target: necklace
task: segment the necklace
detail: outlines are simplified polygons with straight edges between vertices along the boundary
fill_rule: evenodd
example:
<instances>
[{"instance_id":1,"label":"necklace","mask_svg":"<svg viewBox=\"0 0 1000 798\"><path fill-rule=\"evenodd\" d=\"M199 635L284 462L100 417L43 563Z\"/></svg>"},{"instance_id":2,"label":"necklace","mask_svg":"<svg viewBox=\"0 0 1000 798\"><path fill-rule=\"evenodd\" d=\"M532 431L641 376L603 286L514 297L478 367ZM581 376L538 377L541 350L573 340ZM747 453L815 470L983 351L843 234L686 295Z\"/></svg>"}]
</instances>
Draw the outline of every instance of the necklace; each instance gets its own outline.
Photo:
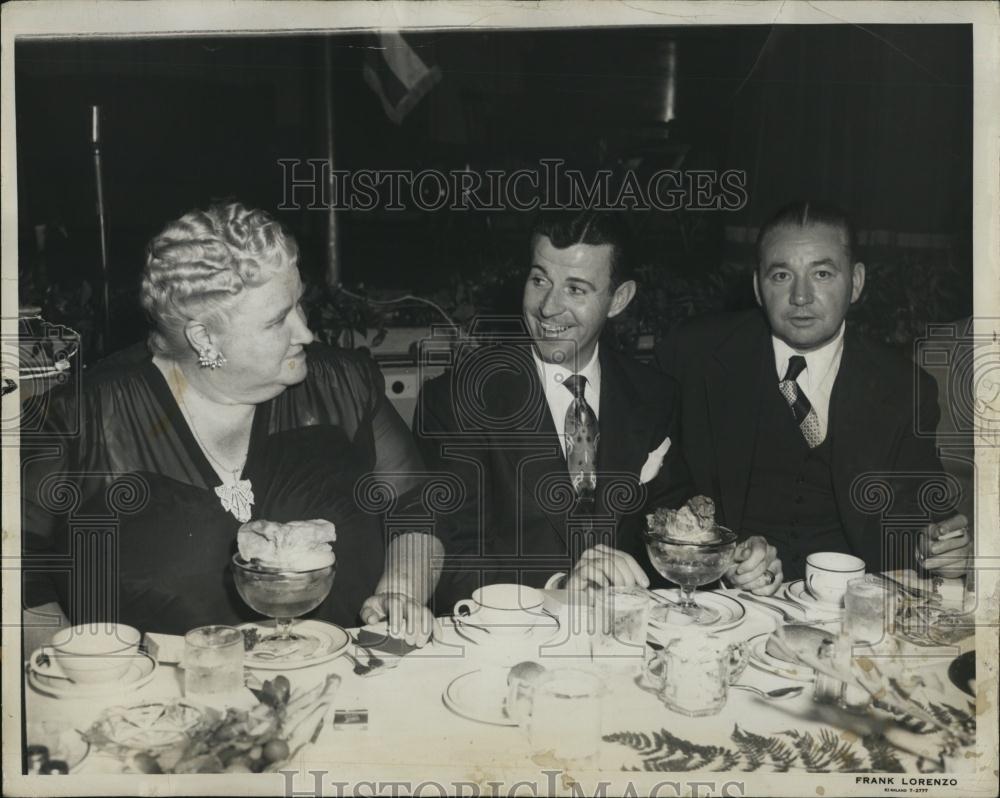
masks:
<instances>
[{"instance_id":1,"label":"necklace","mask_svg":"<svg viewBox=\"0 0 1000 798\"><path fill-rule=\"evenodd\" d=\"M224 510L232 514L239 522L244 523L250 520L252 513L251 507L254 503L254 496L250 479L239 479L247 459L248 451L238 468L231 470L216 457L198 434L193 415L184 401L182 389L178 388L177 395L194 437L204 452L223 472L232 473L232 483L224 481L213 489ZM174 365L175 376L180 377Z\"/></svg>"}]
</instances>

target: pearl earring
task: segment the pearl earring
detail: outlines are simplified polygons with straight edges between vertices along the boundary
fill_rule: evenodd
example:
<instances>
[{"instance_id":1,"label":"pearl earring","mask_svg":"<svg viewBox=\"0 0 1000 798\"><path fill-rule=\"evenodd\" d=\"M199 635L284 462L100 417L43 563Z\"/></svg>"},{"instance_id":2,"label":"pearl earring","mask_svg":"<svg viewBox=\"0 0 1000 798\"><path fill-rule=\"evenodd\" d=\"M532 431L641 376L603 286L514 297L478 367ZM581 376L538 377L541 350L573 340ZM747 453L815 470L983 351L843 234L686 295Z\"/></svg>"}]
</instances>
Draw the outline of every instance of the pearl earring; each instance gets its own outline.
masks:
<instances>
[{"instance_id":1,"label":"pearl earring","mask_svg":"<svg viewBox=\"0 0 1000 798\"><path fill-rule=\"evenodd\" d=\"M215 352L214 353L207 349L199 350L198 360L200 367L213 369L213 371L226 363L226 359L221 353Z\"/></svg>"}]
</instances>

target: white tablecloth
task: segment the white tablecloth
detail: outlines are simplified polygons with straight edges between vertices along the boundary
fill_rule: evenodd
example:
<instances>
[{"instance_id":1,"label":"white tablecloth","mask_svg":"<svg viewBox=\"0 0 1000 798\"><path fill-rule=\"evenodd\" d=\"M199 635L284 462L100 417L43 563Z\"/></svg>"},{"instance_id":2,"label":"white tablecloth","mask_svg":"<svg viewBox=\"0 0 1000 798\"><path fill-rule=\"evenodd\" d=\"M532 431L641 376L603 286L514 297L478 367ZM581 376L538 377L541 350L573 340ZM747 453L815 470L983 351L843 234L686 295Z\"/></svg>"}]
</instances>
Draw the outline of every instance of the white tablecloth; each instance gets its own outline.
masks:
<instances>
[{"instance_id":1,"label":"white tablecloth","mask_svg":"<svg viewBox=\"0 0 1000 798\"><path fill-rule=\"evenodd\" d=\"M303 749L300 769L335 769L338 764L395 763L399 769L422 773L430 764L445 763L475 774L533 765L525 735L517 728L479 723L456 715L442 701L443 690L454 678L484 666L463 650L453 631L428 647L410 652L379 676L357 677L345 656L322 665L286 672L295 690L322 680L331 671L342 676L334 703L338 709L367 709L368 729L325 727L316 744ZM733 736L739 730L766 737L791 731L780 739L793 748L810 734L815 742L831 731L859 757L859 771L871 767L862 740L869 734L882 732L896 746L895 753L907 772L933 767L917 757L935 757L941 742L939 734L911 734L883 713L854 714L813 701L811 684L797 699L770 702L743 691L731 690L726 707L716 716L689 718L670 711L654 695L640 689L627 673L608 680L609 691L603 703L603 734L599 768L607 771L704 768L718 770L737 770L728 754L742 755L741 767L751 767ZM57 700L25 686L27 722L43 721L86 730L106 706L181 696L182 672L176 666L162 665L151 682L139 690L100 700ZM942 703L968 711L971 699L948 682L946 670L957 651L946 649L930 652L919 667L939 689L936 695ZM561 645L539 650L537 660L547 667L590 664L585 639L567 637ZM749 603L744 623L719 635L740 641L774 628L775 616ZM768 689L796 684L749 665L738 681ZM80 766L80 773L112 772L120 766L112 759L94 752ZM949 771L972 770L971 761L950 760ZM831 770L843 769L850 757L831 763ZM774 770L774 763L766 760L755 767ZM256 671L261 680L273 676L276 672ZM710 752L698 746L720 748Z\"/></svg>"}]
</instances>

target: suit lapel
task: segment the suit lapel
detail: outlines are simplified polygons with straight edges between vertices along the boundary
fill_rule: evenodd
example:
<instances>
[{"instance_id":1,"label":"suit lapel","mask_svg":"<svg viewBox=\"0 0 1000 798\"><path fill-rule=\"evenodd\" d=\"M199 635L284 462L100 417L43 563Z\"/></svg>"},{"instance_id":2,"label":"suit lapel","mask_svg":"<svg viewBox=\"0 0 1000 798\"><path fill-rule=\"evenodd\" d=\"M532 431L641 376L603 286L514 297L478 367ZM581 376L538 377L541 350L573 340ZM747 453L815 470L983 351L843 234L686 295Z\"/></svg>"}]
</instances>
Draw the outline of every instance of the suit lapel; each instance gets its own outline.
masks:
<instances>
[{"instance_id":1,"label":"suit lapel","mask_svg":"<svg viewBox=\"0 0 1000 798\"><path fill-rule=\"evenodd\" d=\"M725 524L737 530L741 527L756 442L762 393L767 386L766 375L775 374L769 336L762 318L753 317L753 322L741 326L716 350L714 361L706 372L705 399L709 407L715 467L713 493L722 498Z\"/></svg>"},{"instance_id":2,"label":"suit lapel","mask_svg":"<svg viewBox=\"0 0 1000 798\"><path fill-rule=\"evenodd\" d=\"M843 354L831 397L829 420L829 432L831 439L831 467L836 495L842 516L851 508L850 491L851 484L856 477L872 468L878 460L874 455L884 446L882 441L885 415L879 407L890 398L889 388L881 377L877 364L871 359L861 340L848 333L845 337Z\"/></svg>"},{"instance_id":3,"label":"suit lapel","mask_svg":"<svg viewBox=\"0 0 1000 798\"><path fill-rule=\"evenodd\" d=\"M598 515L620 515L608 509L601 480L606 476L624 474L637 475L647 453L644 439L650 432L642 427L646 415L641 411L644 400L620 363L618 355L607 345L600 348L601 382L600 415L599 419L600 439L597 458L598 468ZM605 478L604 487L608 484Z\"/></svg>"}]
</instances>

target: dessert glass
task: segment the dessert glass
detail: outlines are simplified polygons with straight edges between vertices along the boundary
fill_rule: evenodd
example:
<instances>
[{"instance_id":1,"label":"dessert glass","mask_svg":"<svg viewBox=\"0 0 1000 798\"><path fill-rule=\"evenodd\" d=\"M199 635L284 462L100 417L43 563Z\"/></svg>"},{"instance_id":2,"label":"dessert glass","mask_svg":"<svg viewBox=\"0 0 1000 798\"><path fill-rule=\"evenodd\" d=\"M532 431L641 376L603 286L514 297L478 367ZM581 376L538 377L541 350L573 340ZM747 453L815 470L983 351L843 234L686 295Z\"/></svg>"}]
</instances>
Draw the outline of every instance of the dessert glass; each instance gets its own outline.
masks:
<instances>
[{"instance_id":1,"label":"dessert glass","mask_svg":"<svg viewBox=\"0 0 1000 798\"><path fill-rule=\"evenodd\" d=\"M720 615L716 610L700 605L695 601L694 592L697 587L718 580L732 566L736 548L736 534L730 530L716 526L717 540L705 543L695 543L673 538L658 532L645 532L644 538L651 563L661 575L677 584L680 589L680 602L676 604L664 604L653 609L652 620L661 620L672 611L680 612L688 616L698 625L708 625L717 621Z\"/></svg>"},{"instance_id":2,"label":"dessert glass","mask_svg":"<svg viewBox=\"0 0 1000 798\"><path fill-rule=\"evenodd\" d=\"M237 591L250 608L275 620L275 632L261 640L276 658L294 653L306 657L319 645L319 641L310 636L292 632L292 624L294 619L314 609L324 601L332 588L336 568L333 562L321 567L304 570L283 569L265 566L254 560L246 561L237 552L232 560L234 578Z\"/></svg>"}]
</instances>

